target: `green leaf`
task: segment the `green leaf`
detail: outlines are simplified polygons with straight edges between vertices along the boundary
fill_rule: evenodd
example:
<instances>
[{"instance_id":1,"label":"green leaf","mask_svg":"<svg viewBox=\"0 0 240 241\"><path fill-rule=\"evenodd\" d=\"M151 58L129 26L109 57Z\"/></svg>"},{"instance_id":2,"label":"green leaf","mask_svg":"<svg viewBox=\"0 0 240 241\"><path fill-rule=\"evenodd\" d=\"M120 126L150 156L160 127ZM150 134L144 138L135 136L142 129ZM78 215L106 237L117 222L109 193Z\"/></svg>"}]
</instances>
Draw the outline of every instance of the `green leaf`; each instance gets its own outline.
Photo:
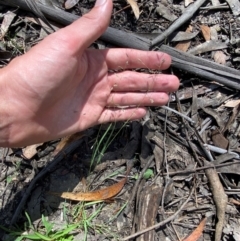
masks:
<instances>
[{"instance_id":1,"label":"green leaf","mask_svg":"<svg viewBox=\"0 0 240 241\"><path fill-rule=\"evenodd\" d=\"M10 176L9 175L6 179L8 185L12 180L12 177Z\"/></svg>"},{"instance_id":2,"label":"green leaf","mask_svg":"<svg viewBox=\"0 0 240 241\"><path fill-rule=\"evenodd\" d=\"M50 237L53 239L57 239L64 236L68 234L76 228L78 227L78 224L73 224L66 227L66 228L57 232L53 235Z\"/></svg>"},{"instance_id":3,"label":"green leaf","mask_svg":"<svg viewBox=\"0 0 240 241\"><path fill-rule=\"evenodd\" d=\"M51 223L47 221L46 217L43 215L42 216L42 222L46 230L46 236L50 236L49 235L52 230L53 226L53 224L51 224Z\"/></svg>"},{"instance_id":4,"label":"green leaf","mask_svg":"<svg viewBox=\"0 0 240 241\"><path fill-rule=\"evenodd\" d=\"M147 169L145 173L143 174L143 178L147 180L148 179L154 176L153 170L151 169Z\"/></svg>"},{"instance_id":5,"label":"green leaf","mask_svg":"<svg viewBox=\"0 0 240 241\"><path fill-rule=\"evenodd\" d=\"M28 234L24 235L26 234L20 236L23 238L26 238L32 240L41 240L41 238L37 235L36 234L36 233L32 234Z\"/></svg>"},{"instance_id":6,"label":"green leaf","mask_svg":"<svg viewBox=\"0 0 240 241\"><path fill-rule=\"evenodd\" d=\"M24 237L18 237L13 241L19 241L23 240Z\"/></svg>"},{"instance_id":7,"label":"green leaf","mask_svg":"<svg viewBox=\"0 0 240 241\"><path fill-rule=\"evenodd\" d=\"M52 238L50 238L37 232L35 232L35 235L39 237L41 239L39 240L52 241Z\"/></svg>"},{"instance_id":8,"label":"green leaf","mask_svg":"<svg viewBox=\"0 0 240 241\"><path fill-rule=\"evenodd\" d=\"M34 229L34 228L31 221L30 217L26 211L25 213L26 217L28 221L29 226L33 231Z\"/></svg>"}]
</instances>

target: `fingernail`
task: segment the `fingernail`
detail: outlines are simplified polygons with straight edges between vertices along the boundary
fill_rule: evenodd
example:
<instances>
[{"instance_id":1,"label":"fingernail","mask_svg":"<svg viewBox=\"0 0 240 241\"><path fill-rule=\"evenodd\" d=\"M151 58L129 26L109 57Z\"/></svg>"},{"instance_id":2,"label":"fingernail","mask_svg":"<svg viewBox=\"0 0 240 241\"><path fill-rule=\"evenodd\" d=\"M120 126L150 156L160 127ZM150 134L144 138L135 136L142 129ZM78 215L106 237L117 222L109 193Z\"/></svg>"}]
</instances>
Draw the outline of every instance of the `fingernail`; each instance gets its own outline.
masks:
<instances>
[{"instance_id":1,"label":"fingernail","mask_svg":"<svg viewBox=\"0 0 240 241\"><path fill-rule=\"evenodd\" d=\"M104 4L105 4L106 0L97 0L95 4L95 6L100 6Z\"/></svg>"}]
</instances>

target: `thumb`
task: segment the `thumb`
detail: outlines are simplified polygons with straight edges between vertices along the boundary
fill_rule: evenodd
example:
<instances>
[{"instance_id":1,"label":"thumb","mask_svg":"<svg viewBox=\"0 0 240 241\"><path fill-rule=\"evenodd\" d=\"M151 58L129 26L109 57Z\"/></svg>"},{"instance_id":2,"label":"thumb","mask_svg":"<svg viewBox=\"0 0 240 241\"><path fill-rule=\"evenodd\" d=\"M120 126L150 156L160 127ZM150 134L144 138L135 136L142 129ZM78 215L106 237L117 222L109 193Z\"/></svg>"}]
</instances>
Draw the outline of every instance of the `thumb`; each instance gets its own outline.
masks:
<instances>
[{"instance_id":1,"label":"thumb","mask_svg":"<svg viewBox=\"0 0 240 241\"><path fill-rule=\"evenodd\" d=\"M84 50L104 33L107 28L109 24L110 19L112 10L112 0L97 0L93 9L88 13L84 15L67 27L65 29L67 35L71 38L71 42L74 41L76 45L79 45L79 51Z\"/></svg>"}]
</instances>

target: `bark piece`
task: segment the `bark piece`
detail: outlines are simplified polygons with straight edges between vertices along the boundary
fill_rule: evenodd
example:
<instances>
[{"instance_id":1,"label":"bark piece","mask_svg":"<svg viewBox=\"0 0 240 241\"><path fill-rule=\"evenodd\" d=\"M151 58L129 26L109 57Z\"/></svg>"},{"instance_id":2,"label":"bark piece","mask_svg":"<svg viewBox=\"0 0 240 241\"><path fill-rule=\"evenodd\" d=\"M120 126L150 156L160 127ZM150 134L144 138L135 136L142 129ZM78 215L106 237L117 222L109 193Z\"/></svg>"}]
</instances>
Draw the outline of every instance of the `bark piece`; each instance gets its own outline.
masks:
<instances>
[{"instance_id":1,"label":"bark piece","mask_svg":"<svg viewBox=\"0 0 240 241\"><path fill-rule=\"evenodd\" d=\"M162 194L162 188L155 184L156 185L147 186L143 189L139 198L138 209L138 215L139 219L137 223L137 230L142 230L155 224L156 217L160 202ZM155 239L155 230L151 230L151 231L145 233L140 236L135 240L139 241L143 241L147 240L150 241L154 241Z\"/></svg>"}]
</instances>

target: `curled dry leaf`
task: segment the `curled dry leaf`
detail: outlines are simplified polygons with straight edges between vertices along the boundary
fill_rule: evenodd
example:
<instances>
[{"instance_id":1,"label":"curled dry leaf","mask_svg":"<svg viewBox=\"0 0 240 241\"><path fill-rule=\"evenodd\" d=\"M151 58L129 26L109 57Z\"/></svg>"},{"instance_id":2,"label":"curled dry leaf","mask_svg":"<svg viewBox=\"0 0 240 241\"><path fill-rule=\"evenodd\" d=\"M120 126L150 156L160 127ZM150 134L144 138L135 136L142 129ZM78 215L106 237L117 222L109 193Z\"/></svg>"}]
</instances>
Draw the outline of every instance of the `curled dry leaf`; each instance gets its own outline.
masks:
<instances>
[{"instance_id":1,"label":"curled dry leaf","mask_svg":"<svg viewBox=\"0 0 240 241\"><path fill-rule=\"evenodd\" d=\"M73 142L83 137L85 135L81 132L77 132L77 133L67 136L61 139L61 140L56 147L56 148L54 152L54 156L58 154L61 151L67 146L71 144Z\"/></svg>"},{"instance_id":2,"label":"curled dry leaf","mask_svg":"<svg viewBox=\"0 0 240 241\"><path fill-rule=\"evenodd\" d=\"M60 193L48 192L51 194L62 197L62 198L71 200L76 201L91 201L106 200L111 198L118 194L122 189L127 179L127 176L120 181L108 187L104 188L103 189L91 192L81 193L82 192L76 193L66 192Z\"/></svg>"},{"instance_id":3,"label":"curled dry leaf","mask_svg":"<svg viewBox=\"0 0 240 241\"><path fill-rule=\"evenodd\" d=\"M206 222L206 216L200 223L196 229L185 239L182 241L197 241L201 236L205 226Z\"/></svg>"},{"instance_id":4,"label":"curled dry leaf","mask_svg":"<svg viewBox=\"0 0 240 241\"><path fill-rule=\"evenodd\" d=\"M76 5L79 1L80 0L67 0L64 5L65 9L70 9Z\"/></svg>"},{"instance_id":5,"label":"curled dry leaf","mask_svg":"<svg viewBox=\"0 0 240 241\"><path fill-rule=\"evenodd\" d=\"M140 13L140 11L136 1L134 0L127 0L128 3L131 7L133 11L136 18L137 19L139 19Z\"/></svg>"},{"instance_id":6,"label":"curled dry leaf","mask_svg":"<svg viewBox=\"0 0 240 241\"><path fill-rule=\"evenodd\" d=\"M185 0L184 2L184 6L187 7L192 3L195 1L192 0Z\"/></svg>"},{"instance_id":7,"label":"curled dry leaf","mask_svg":"<svg viewBox=\"0 0 240 241\"><path fill-rule=\"evenodd\" d=\"M216 51L214 54L213 59L214 57L214 60L216 63L225 65L226 64L226 60L227 56L221 51Z\"/></svg>"}]
</instances>

